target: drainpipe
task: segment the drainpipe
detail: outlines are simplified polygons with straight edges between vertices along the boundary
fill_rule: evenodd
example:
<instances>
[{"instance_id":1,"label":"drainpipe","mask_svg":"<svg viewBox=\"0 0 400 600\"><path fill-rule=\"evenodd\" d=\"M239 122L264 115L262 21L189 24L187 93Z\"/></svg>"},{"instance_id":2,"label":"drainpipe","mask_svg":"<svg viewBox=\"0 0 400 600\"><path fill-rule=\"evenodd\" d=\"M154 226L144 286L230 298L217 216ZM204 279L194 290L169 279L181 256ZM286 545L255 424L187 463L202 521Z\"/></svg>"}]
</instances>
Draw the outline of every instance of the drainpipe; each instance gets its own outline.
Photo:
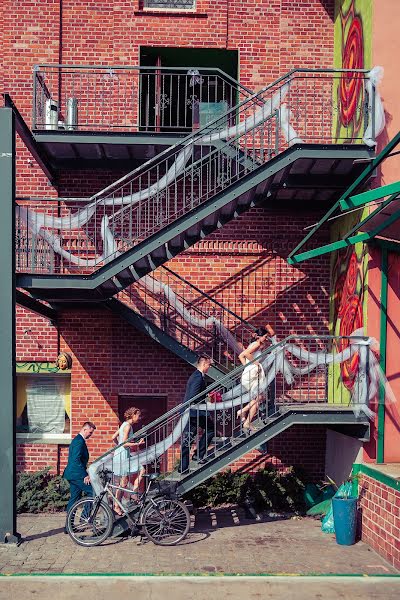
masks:
<instances>
[{"instance_id":1,"label":"drainpipe","mask_svg":"<svg viewBox=\"0 0 400 600\"><path fill-rule=\"evenodd\" d=\"M386 247L381 247L381 296L380 319L380 366L383 373L386 373L387 332L387 315L388 293L388 251ZM385 388L384 384L380 383L379 390L378 419L377 444L377 454L376 463L380 464L384 463L384 440L385 418Z\"/></svg>"}]
</instances>

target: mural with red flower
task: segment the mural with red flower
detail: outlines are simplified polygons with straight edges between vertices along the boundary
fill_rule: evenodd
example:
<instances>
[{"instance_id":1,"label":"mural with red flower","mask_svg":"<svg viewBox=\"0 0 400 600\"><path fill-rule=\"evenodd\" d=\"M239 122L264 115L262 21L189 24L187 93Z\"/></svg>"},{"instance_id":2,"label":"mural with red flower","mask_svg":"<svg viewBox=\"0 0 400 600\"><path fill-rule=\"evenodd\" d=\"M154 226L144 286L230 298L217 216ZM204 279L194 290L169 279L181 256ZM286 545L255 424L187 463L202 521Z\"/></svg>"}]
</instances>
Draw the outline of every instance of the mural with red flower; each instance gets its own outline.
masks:
<instances>
[{"instance_id":1,"label":"mural with red flower","mask_svg":"<svg viewBox=\"0 0 400 600\"><path fill-rule=\"evenodd\" d=\"M366 246L358 244L335 253L332 257L331 270L332 276L331 313L331 326L332 334L336 336L349 336L356 330L366 326L365 314L367 286L366 276L367 268L367 261ZM333 367L331 375L334 375L334 387L343 386L348 392L347 397L353 388L358 370L359 357L356 353L351 359ZM360 213L354 213L342 219L332 229L332 239L336 240L341 238L360 218ZM349 344L349 340L343 337L335 343L335 350L341 353Z\"/></svg>"},{"instance_id":2,"label":"mural with red flower","mask_svg":"<svg viewBox=\"0 0 400 600\"><path fill-rule=\"evenodd\" d=\"M335 41L334 64L335 68L348 69L365 69L371 67L372 0L336 0L335 7ZM334 108L336 112L336 117L334 121L334 136L338 144L348 140L362 139L364 127L364 81L361 73L357 78L350 74L344 74L337 82L334 89Z\"/></svg>"}]
</instances>

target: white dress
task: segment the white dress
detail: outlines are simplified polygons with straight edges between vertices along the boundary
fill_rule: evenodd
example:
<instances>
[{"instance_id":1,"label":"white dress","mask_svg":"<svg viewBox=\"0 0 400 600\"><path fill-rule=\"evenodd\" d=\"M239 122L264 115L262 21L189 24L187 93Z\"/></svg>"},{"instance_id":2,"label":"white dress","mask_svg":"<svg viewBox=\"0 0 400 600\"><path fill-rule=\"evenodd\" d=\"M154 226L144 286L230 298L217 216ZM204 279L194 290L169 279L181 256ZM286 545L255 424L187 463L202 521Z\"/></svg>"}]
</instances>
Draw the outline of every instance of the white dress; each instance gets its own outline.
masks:
<instances>
[{"instance_id":1,"label":"white dress","mask_svg":"<svg viewBox=\"0 0 400 600\"><path fill-rule=\"evenodd\" d=\"M130 471L129 464L130 460L130 447L120 446L114 452L113 461L113 465L112 469L114 474L118 476L127 476ZM121 444L123 441L125 428L129 427L128 438L133 434L132 426L127 422L123 422L119 429L118 440L118 444Z\"/></svg>"},{"instance_id":2,"label":"white dress","mask_svg":"<svg viewBox=\"0 0 400 600\"><path fill-rule=\"evenodd\" d=\"M266 388L266 378L264 370L262 366L253 363L248 365L244 368L241 379L241 383L246 392L248 392L251 399L264 392ZM259 350L255 352L254 351L253 356L256 361L261 354ZM250 363L250 362L246 357L246 363Z\"/></svg>"}]
</instances>

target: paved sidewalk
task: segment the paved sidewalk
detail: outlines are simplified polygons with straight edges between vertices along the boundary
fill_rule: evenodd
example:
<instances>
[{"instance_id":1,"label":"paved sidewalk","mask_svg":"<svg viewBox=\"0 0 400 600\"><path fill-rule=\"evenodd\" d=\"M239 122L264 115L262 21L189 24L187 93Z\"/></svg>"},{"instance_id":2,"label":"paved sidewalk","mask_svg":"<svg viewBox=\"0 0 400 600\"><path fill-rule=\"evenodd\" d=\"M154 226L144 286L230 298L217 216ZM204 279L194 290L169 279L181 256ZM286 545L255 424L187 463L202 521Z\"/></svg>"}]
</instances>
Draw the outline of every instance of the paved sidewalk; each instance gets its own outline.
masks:
<instances>
[{"instance_id":1,"label":"paved sidewalk","mask_svg":"<svg viewBox=\"0 0 400 600\"><path fill-rule=\"evenodd\" d=\"M262 577L169 577L111 576L106 577L62 576L33 576L0 578L0 600L56 600L109 600L113 598L133 598L143 600L202 600L218 598L225 598L229 600L317 600L339 600L343 599L360 600L397 600L400 596L400 578L356 577Z\"/></svg>"},{"instance_id":2,"label":"paved sidewalk","mask_svg":"<svg viewBox=\"0 0 400 600\"><path fill-rule=\"evenodd\" d=\"M176 547L161 547L147 541L138 547L138 538L112 539L97 547L87 548L76 545L63 531L65 514L23 515L18 518L18 528L25 541L18 547L11 545L0 546L0 573L58 573L83 574L87 573L176 574L212 574L221 573L240 574L291 573L300 574L331 573L381 575L397 572L365 544L359 541L355 546L347 547L337 545L333 536L321 533L319 521L309 518L264 518L259 522L247 519L241 509L224 508L211 511L200 511L193 520L192 527L186 540Z\"/></svg>"}]
</instances>

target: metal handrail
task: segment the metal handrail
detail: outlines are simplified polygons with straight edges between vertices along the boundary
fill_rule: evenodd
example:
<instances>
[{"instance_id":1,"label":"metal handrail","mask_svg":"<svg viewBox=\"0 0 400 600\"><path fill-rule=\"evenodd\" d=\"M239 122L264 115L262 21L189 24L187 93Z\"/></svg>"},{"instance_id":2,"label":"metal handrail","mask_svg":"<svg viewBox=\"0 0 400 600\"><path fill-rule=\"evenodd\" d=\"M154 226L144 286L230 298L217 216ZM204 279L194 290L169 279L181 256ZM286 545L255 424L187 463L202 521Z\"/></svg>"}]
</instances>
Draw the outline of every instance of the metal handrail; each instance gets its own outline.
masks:
<instances>
[{"instance_id":1,"label":"metal handrail","mask_svg":"<svg viewBox=\"0 0 400 600\"><path fill-rule=\"evenodd\" d=\"M151 423L147 425L134 434L130 439L134 440L139 439L153 426L159 424L166 418L182 412L191 405L196 403L211 392L220 387L225 387L233 381L231 380L239 377L245 368L249 365L264 359L271 353L278 348L288 344L290 340L319 340L323 339L330 340L343 339L365 341L369 338L366 336L339 336L323 335L319 336L295 335L289 335L282 340L273 344L259 355L259 357L251 361L245 365L240 365L227 374L223 376L216 381L207 386L206 390L198 394L186 402L176 406L156 419Z\"/></svg>"},{"instance_id":2,"label":"metal handrail","mask_svg":"<svg viewBox=\"0 0 400 600\"><path fill-rule=\"evenodd\" d=\"M264 116L258 103L261 99L264 104L273 98L277 99L282 94L287 94L290 109L297 110L300 101L302 107L297 118L298 136L304 138L305 142L326 143L326 131L330 140L333 136L332 127L334 116L325 109L333 102L333 92L339 82L335 79L340 74L352 72L351 70L319 70L295 69L262 90L201 129L189 135L181 141L92 196L89 201L93 203L108 199L108 206L114 206L119 194L125 198L123 206L115 212L114 208L107 211L99 205L103 214L114 220L115 227L113 231L114 238L122 239L121 251L125 251L164 228L182 216L242 179L291 145L289 140L280 135L280 112L276 110ZM194 152L193 157L183 163L183 169L171 177L163 187L158 187L158 182L175 164L174 159L187 149ZM139 191L139 200L134 203L125 201L130 196ZM222 128L229 128L230 134L226 134L223 142L218 137ZM151 182L155 182L154 189L142 198L141 192L149 188ZM194 184L195 172L199 170L199 182ZM353 75L365 74L366 70L355 70ZM349 142L345 130L340 137ZM213 144L212 135L218 139L218 144ZM364 133L360 130L360 136L354 139L360 140ZM159 214L157 206L161 206L163 212ZM84 232L89 238L91 232ZM329 77L333 73L335 78Z\"/></svg>"},{"instance_id":3,"label":"metal handrail","mask_svg":"<svg viewBox=\"0 0 400 600\"><path fill-rule=\"evenodd\" d=\"M204 129L190 133L185 137L139 166L104 188L90 197L90 200L93 201L101 198L137 175L146 170L151 166L160 162L160 159L167 158L173 154L189 145L204 134ZM294 75L298 73L355 73L366 74L370 70L362 69L293 69L266 86L261 90L257 92L253 92L251 97L239 103L231 109L222 117L218 117L214 120L210 122L203 128L208 131L220 123L221 119L230 116L235 116L238 110L242 108L246 104L257 99L262 100L261 96L278 85L288 80Z\"/></svg>"},{"instance_id":4,"label":"metal handrail","mask_svg":"<svg viewBox=\"0 0 400 600\"><path fill-rule=\"evenodd\" d=\"M203 71L209 71L213 73L217 73L239 87L244 91L252 95L254 94L254 92L242 84L227 73L217 67L197 67L193 66L189 67L180 67L176 66L170 67L157 66L119 65L75 65L42 63L34 65L33 69L34 73L39 71L43 68L66 69L82 69L105 70L113 71L116 70L152 70L157 71L161 70L169 71L173 70L180 71L187 73L188 69L197 69Z\"/></svg>"},{"instance_id":5,"label":"metal handrail","mask_svg":"<svg viewBox=\"0 0 400 600\"><path fill-rule=\"evenodd\" d=\"M204 291L199 288L195 285L172 270L164 265L160 268L170 273L175 277L182 281L186 285L190 287L200 294L200 295L218 306L225 312L226 312L232 316L237 320L250 329L256 331L257 328L252 325L252 324L245 320L230 309Z\"/></svg>"},{"instance_id":6,"label":"metal handrail","mask_svg":"<svg viewBox=\"0 0 400 600\"><path fill-rule=\"evenodd\" d=\"M222 119L231 116L236 116L237 112L252 101L257 100L262 100L262 95L288 80L294 75L298 73L355 73L366 74L370 70L358 69L293 69L259 91L254 93L251 97L239 103L222 116L218 117L214 120L209 122L204 128L191 133L168 148L161 152L108 186L91 197L91 200L98 199L109 193L117 186L127 182L128 180L146 170L151 166L160 162L160 159L167 158L178 151L195 142L195 140L204 135L204 131L208 131L219 125Z\"/></svg>"},{"instance_id":7,"label":"metal handrail","mask_svg":"<svg viewBox=\"0 0 400 600\"><path fill-rule=\"evenodd\" d=\"M368 338L367 336L344 336L322 335L318 336L302 335L289 335L282 340L273 344L265 350L255 359L245 365L241 365L211 384L202 392L185 402L177 405L150 423L143 427L128 438L131 441L137 441L145 437L164 423L164 427L174 417L180 417L184 411L192 405L196 405L201 400L214 391L219 389L223 390L227 390L236 385L236 383L241 376L245 368L254 363L264 361L270 354L276 350L294 342L319 342L325 340L331 343L340 340L345 340L355 345L361 342L361 347ZM113 447L95 460L94 463L106 457L115 451L115 447ZM329 371L330 365L325 365ZM116 447L121 447L125 444L123 443Z\"/></svg>"},{"instance_id":8,"label":"metal handrail","mask_svg":"<svg viewBox=\"0 0 400 600\"><path fill-rule=\"evenodd\" d=\"M196 352L205 352L211 356L216 364L224 369L236 363L238 351L231 347L229 341L222 333L219 326L203 329L192 322L187 323L180 313L175 304L144 284L140 280L129 288L120 293L119 297L124 303L133 304L134 309L146 319L154 323L167 333ZM150 279L154 281L155 286L165 285L172 290L176 298L192 316L205 320L213 316L234 337L241 347L250 343L256 328L250 324L214 298L170 269L162 266L156 275L149 275ZM198 307L199 300L209 302L212 306ZM196 298L188 300L187 291L196 293ZM213 312L214 306L219 310L219 315ZM135 290L142 290L138 295L134 294ZM166 279L162 276L165 271ZM152 300L148 302L148 295ZM237 331L239 327L239 339Z\"/></svg>"},{"instance_id":9,"label":"metal handrail","mask_svg":"<svg viewBox=\"0 0 400 600\"><path fill-rule=\"evenodd\" d=\"M163 131L187 131L193 128L193 119L197 114L194 107L200 102L225 102L230 107L237 104L238 96L246 98L254 94L251 90L217 67L181 67L145 66L40 64L33 67L33 128L60 129L131 129L147 130L157 133ZM73 123L67 117L63 124L58 124L58 116L61 111L68 115L68 98L75 103ZM114 96L109 96L111 85L103 80L108 76L117 78L112 84ZM189 70L197 71L202 79L191 84L192 75ZM47 113L45 107L47 100L54 108ZM123 83L119 82L117 77L123 77ZM55 96L50 93L53 87ZM82 110L85 117L81 118ZM89 80L92 76L91 86Z\"/></svg>"}]
</instances>

